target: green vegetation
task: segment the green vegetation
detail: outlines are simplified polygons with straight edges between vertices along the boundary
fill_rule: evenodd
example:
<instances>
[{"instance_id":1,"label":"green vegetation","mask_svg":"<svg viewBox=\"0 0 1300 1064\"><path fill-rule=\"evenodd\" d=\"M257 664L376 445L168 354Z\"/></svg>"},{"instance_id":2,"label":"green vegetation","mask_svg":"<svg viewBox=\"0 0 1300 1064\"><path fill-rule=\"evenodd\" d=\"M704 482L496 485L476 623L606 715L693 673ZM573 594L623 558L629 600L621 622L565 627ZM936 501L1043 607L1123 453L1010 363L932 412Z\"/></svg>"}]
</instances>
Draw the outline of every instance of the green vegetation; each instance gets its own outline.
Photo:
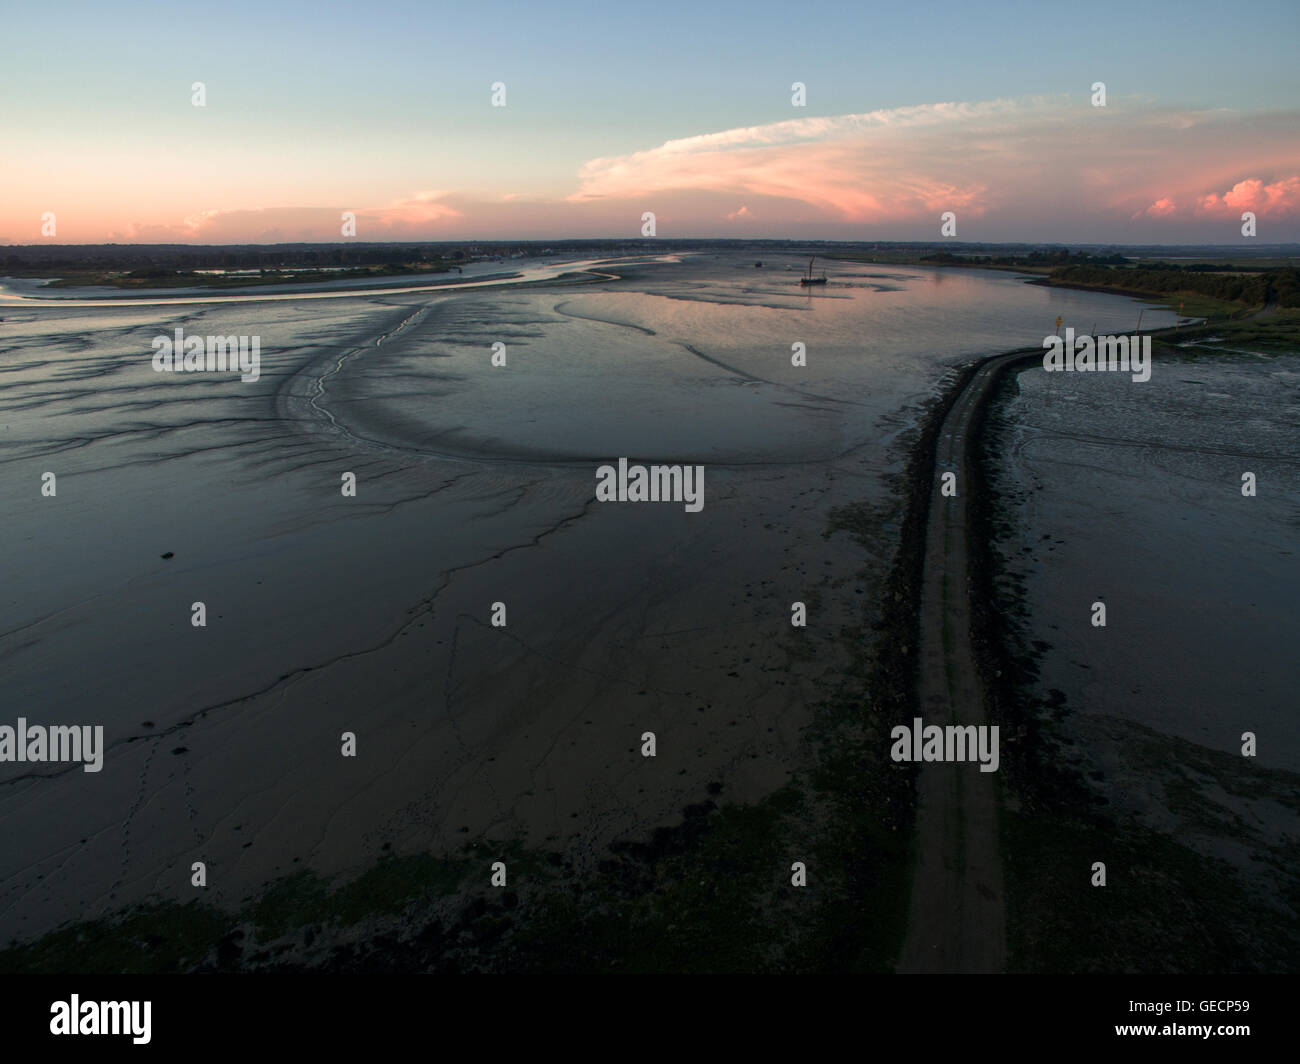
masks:
<instances>
[{"instance_id":1,"label":"green vegetation","mask_svg":"<svg viewBox=\"0 0 1300 1064\"><path fill-rule=\"evenodd\" d=\"M1000 254L980 255L972 253L956 253L946 250L935 250L923 246L918 248L891 248L870 251L854 250L823 252L822 257L836 260L885 264L945 265L973 268L999 269L1045 274L1055 267L1072 264L1127 264L1130 260L1121 254L1098 255L1080 250L1072 252L1068 249L1034 251L1020 254Z\"/></svg>"},{"instance_id":2,"label":"green vegetation","mask_svg":"<svg viewBox=\"0 0 1300 1064\"><path fill-rule=\"evenodd\" d=\"M1006 267L1037 269L1055 269L1077 264L1125 265L1130 261L1124 255L1116 253L1105 256L1096 255L1081 250L1072 252L1065 248L1054 251L1036 251L1021 255L998 255L994 256L958 255L948 252L938 252L923 256L918 261L922 263L948 265Z\"/></svg>"},{"instance_id":3,"label":"green vegetation","mask_svg":"<svg viewBox=\"0 0 1300 1064\"><path fill-rule=\"evenodd\" d=\"M227 920L220 912L197 902L181 905L171 901L143 905L117 917L85 922L60 929L28 945L11 947L0 954L0 972L46 973L161 973L187 970L214 948L227 929Z\"/></svg>"},{"instance_id":4,"label":"green vegetation","mask_svg":"<svg viewBox=\"0 0 1300 1064\"><path fill-rule=\"evenodd\" d=\"M1052 818L1011 812L1003 820L1009 909L1015 913L1009 970L1025 972L1293 972L1300 964L1300 929L1295 918L1251 893L1235 867L1140 825L1060 813ZM1091 864L1101 858L1107 866L1106 888L1090 885Z\"/></svg>"},{"instance_id":5,"label":"green vegetation","mask_svg":"<svg viewBox=\"0 0 1300 1064\"><path fill-rule=\"evenodd\" d=\"M1120 252L1102 254L1064 248L1020 253L988 254L960 253L949 250L890 248L882 250L848 250L822 253L824 258L861 262L1009 270L1040 275L1039 284L1095 290L1146 298L1163 306L1180 309L1185 316L1224 319L1243 315L1248 310L1272 304L1282 308L1300 307L1300 272L1291 258L1218 258L1187 264L1152 259L1138 262Z\"/></svg>"},{"instance_id":6,"label":"green vegetation","mask_svg":"<svg viewBox=\"0 0 1300 1064\"><path fill-rule=\"evenodd\" d=\"M470 847L450 860L425 854L384 858L358 878L332 888L308 870L280 879L232 915L204 903L153 902L104 919L80 923L0 952L0 973L96 973L295 968L332 971L697 971L886 970L891 968L906 915L907 830L903 817L907 802L860 778L864 739L849 740L843 719L821 725L825 760L806 783L790 783L756 804L719 807L711 799L686 809L680 826L657 830L648 841L615 843L594 876L578 878L563 856L527 850L520 845ZM511 890L488 890L488 865L499 858L508 864ZM795 890L789 881L792 860L807 862L810 886ZM861 704L844 701L835 712L861 716Z\"/></svg>"},{"instance_id":7,"label":"green vegetation","mask_svg":"<svg viewBox=\"0 0 1300 1064\"><path fill-rule=\"evenodd\" d=\"M1166 332L1156 337L1155 345L1170 352L1182 352L1189 343L1197 345L1195 349L1201 352L1212 350L1217 346L1225 350L1244 348L1262 353L1300 351L1300 309L1286 309L1252 317L1245 317L1229 321L1217 321L1203 325L1180 329L1175 333Z\"/></svg>"},{"instance_id":8,"label":"green vegetation","mask_svg":"<svg viewBox=\"0 0 1300 1064\"><path fill-rule=\"evenodd\" d=\"M1158 295L1166 302L1172 302L1175 297L1206 297L1224 304L1235 304L1245 307L1257 307L1272 302L1283 308L1300 307L1300 271L1294 268L1265 270L1237 269L1226 271L1201 265L1178 267L1163 264L1158 267L1144 266L1119 268L1097 265L1062 266L1052 269L1049 278L1051 284L1114 291L1140 295Z\"/></svg>"},{"instance_id":9,"label":"green vegetation","mask_svg":"<svg viewBox=\"0 0 1300 1064\"><path fill-rule=\"evenodd\" d=\"M1124 749L1128 768L1143 779L1178 825L1172 832L1159 832L1111 810L1083 789L1071 800L1044 792L1004 818L1009 902L1021 915L1011 944L1013 971L1188 971L1192 972L1293 971L1300 967L1300 891L1295 871L1300 849L1295 842L1272 841L1257 827L1271 806L1297 807L1297 776L1263 768L1240 756L1219 752L1117 718L1098 718L1089 725L1096 742ZM1249 875L1220 855L1244 847L1254 852ZM1091 867L1096 860L1106 864L1107 884L1104 890L1091 886ZM1064 761L1078 761L1068 747L1060 744L1053 755ZM1249 822L1236 810L1251 808Z\"/></svg>"}]
</instances>

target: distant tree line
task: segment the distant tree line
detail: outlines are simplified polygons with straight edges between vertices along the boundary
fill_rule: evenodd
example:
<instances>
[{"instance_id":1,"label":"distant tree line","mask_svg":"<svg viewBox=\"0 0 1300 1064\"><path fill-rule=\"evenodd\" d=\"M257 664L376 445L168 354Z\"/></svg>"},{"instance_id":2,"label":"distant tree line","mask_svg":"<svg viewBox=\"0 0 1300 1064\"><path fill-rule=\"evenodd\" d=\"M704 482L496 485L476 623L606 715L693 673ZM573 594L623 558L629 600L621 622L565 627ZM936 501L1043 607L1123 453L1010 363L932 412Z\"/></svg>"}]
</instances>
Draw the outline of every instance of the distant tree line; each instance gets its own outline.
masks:
<instances>
[{"instance_id":1,"label":"distant tree line","mask_svg":"<svg viewBox=\"0 0 1300 1064\"><path fill-rule=\"evenodd\" d=\"M9 274L73 271L184 271L200 269L262 269L388 266L428 264L460 264L477 259L560 253L619 255L669 251L675 246L662 241L592 240L548 241L406 242L290 243L267 245L108 244L92 245L30 245L0 246L0 269Z\"/></svg>"},{"instance_id":2,"label":"distant tree line","mask_svg":"<svg viewBox=\"0 0 1300 1064\"><path fill-rule=\"evenodd\" d=\"M958 255L948 252L939 252L921 257L919 262L948 265L1017 266L1063 266L1073 264L1103 264L1126 265L1131 261L1121 254L1099 255L1080 250L1072 252L1064 247L1058 250L1039 250L1023 254L988 255L984 256Z\"/></svg>"},{"instance_id":3,"label":"distant tree line","mask_svg":"<svg viewBox=\"0 0 1300 1064\"><path fill-rule=\"evenodd\" d=\"M1050 278L1053 283L1115 288L1144 293L1165 295L1183 292L1254 306L1261 305L1274 298L1280 307L1300 307L1300 270L1292 268L1224 272L1224 268L1200 264L1184 267L1161 264L1159 268L1139 267L1119 270L1097 265L1075 265L1058 267L1051 271Z\"/></svg>"},{"instance_id":4,"label":"distant tree line","mask_svg":"<svg viewBox=\"0 0 1300 1064\"><path fill-rule=\"evenodd\" d=\"M259 248L249 247L195 247L180 245L145 245L20 247L0 256L0 266L10 273L58 270L123 270L144 277L157 277L180 271L199 269L264 269L385 266L467 260L465 249L429 245L389 244L385 245L343 245Z\"/></svg>"}]
</instances>

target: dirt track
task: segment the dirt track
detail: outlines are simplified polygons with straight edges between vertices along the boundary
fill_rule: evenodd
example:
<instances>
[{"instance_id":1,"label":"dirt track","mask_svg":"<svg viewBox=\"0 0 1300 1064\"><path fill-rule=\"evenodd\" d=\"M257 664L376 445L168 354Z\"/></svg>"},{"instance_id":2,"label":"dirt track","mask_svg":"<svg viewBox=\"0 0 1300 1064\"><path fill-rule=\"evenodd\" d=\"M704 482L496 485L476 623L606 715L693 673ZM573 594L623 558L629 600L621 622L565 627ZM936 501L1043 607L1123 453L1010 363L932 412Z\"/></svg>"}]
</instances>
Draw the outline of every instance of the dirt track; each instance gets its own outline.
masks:
<instances>
[{"instance_id":1,"label":"dirt track","mask_svg":"<svg viewBox=\"0 0 1300 1064\"><path fill-rule=\"evenodd\" d=\"M1005 905L999 835L998 773L980 773L978 762L929 762L922 764L918 782L917 849L908 927L897 969L901 972L996 972L1005 970L1007 957ZM967 519L968 447L973 420L1004 368L1041 357L1041 350L1022 349L988 359L978 367L949 409L937 439L927 528L920 619L918 697L924 724L999 725L986 719L983 692L970 638L970 587ZM947 471L957 472L957 497L942 496L942 474ZM1244 318L1268 317L1277 308L1270 302ZM1142 331L1152 337L1177 333L1171 328Z\"/></svg>"},{"instance_id":2,"label":"dirt track","mask_svg":"<svg viewBox=\"0 0 1300 1064\"><path fill-rule=\"evenodd\" d=\"M903 972L998 972L1006 965L1006 929L998 815L998 773L982 773L978 762L929 762L922 764L918 783L917 854L908 930L897 969ZM919 702L925 724L996 725L985 719L984 699L970 640L969 569L967 542L967 448L972 420L1002 368L1030 354L1017 352L990 359L980 366L950 408L938 435L927 533L920 621ZM942 472L957 473L957 497L942 496Z\"/></svg>"}]
</instances>

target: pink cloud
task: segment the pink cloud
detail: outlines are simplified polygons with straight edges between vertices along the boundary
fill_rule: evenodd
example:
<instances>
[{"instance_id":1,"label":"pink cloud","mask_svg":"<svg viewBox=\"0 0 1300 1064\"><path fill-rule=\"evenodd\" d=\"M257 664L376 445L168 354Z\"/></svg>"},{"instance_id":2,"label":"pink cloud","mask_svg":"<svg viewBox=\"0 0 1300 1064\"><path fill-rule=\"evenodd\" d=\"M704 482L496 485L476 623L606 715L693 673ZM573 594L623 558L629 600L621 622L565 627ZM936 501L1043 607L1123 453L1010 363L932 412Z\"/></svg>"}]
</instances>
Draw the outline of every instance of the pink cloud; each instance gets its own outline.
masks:
<instances>
[{"instance_id":1,"label":"pink cloud","mask_svg":"<svg viewBox=\"0 0 1300 1064\"><path fill-rule=\"evenodd\" d=\"M651 204L671 194L697 198L708 192L763 202L768 223L803 216L807 207L827 225L869 227L870 232L938 233L940 213L951 209L966 219L984 220L986 239L1071 231L1105 239L1131 237L1125 223L1139 219L1161 229L1197 216L1178 204L1205 204L1204 189L1222 178L1213 170L1225 157L1261 169L1300 172L1300 145L1285 132L1296 124L1292 114L1244 116L1226 110L1196 111L1112 103L1103 114L1079 101L1064 98L937 104L858 114L792 120L677 139L628 155L590 160L579 172L579 188L568 201L582 203L640 198ZM1295 197L1292 178L1269 185L1238 184L1233 201L1267 202L1267 209L1286 210Z\"/></svg>"},{"instance_id":2,"label":"pink cloud","mask_svg":"<svg viewBox=\"0 0 1300 1064\"><path fill-rule=\"evenodd\" d=\"M443 201L447 193L440 191L421 191L378 207L307 208L287 207L231 210L209 209L197 211L175 224L135 223L124 233L113 233L114 238L138 242L194 242L198 243L338 241L342 239L343 214L347 210L356 217L356 240L422 239L442 222L460 217L460 211Z\"/></svg>"},{"instance_id":3,"label":"pink cloud","mask_svg":"<svg viewBox=\"0 0 1300 1064\"><path fill-rule=\"evenodd\" d=\"M1175 201L1168 197L1161 197L1144 210L1136 212L1132 217L1139 218L1143 216L1156 217L1165 217L1175 214L1177 210Z\"/></svg>"},{"instance_id":4,"label":"pink cloud","mask_svg":"<svg viewBox=\"0 0 1300 1064\"><path fill-rule=\"evenodd\" d=\"M685 138L626 156L590 160L579 173L580 189L568 198L576 202L672 191L722 191L801 202L848 220L895 218L919 211L961 210L975 215L984 209L985 182L963 180L941 145L945 137L968 122L987 128L1013 119L1018 105L1003 100L984 104L938 104L862 114L800 119Z\"/></svg>"},{"instance_id":5,"label":"pink cloud","mask_svg":"<svg viewBox=\"0 0 1300 1064\"><path fill-rule=\"evenodd\" d=\"M957 212L963 240L1214 240L1243 209L1300 222L1300 175L1296 112L1243 113L1126 105L1113 98L1105 109L1089 107L1086 97L932 104L855 114L794 119L672 139L625 155L591 159L577 166L572 190L538 187L488 193L475 187L415 191L397 198L326 207L175 206L96 205L69 215L68 227L83 226L71 239L212 243L339 240L342 210L356 213L358 240L453 239L476 237L640 236L642 211L655 210L660 237L734 235L742 221L745 234L759 236L801 234L837 239L922 239L939 237L942 212ZM31 229L41 205L0 199L0 228L21 234ZM1294 224L1270 229L1277 240L1295 240L1300 232ZM278 201L291 204L292 188L279 190ZM123 233L123 219L140 219Z\"/></svg>"},{"instance_id":6,"label":"pink cloud","mask_svg":"<svg viewBox=\"0 0 1300 1064\"><path fill-rule=\"evenodd\" d=\"M1198 195L1195 201L1195 215L1237 219L1243 211L1251 210L1261 217L1280 219L1300 216L1300 174L1268 182L1256 178L1239 180L1223 193L1211 192Z\"/></svg>"},{"instance_id":7,"label":"pink cloud","mask_svg":"<svg viewBox=\"0 0 1300 1064\"><path fill-rule=\"evenodd\" d=\"M1234 215L1246 210L1251 210L1264 217L1283 217L1300 212L1300 174L1267 183L1258 178L1244 179L1236 183L1223 194L1209 193L1200 198L1197 204L1203 213Z\"/></svg>"}]
</instances>

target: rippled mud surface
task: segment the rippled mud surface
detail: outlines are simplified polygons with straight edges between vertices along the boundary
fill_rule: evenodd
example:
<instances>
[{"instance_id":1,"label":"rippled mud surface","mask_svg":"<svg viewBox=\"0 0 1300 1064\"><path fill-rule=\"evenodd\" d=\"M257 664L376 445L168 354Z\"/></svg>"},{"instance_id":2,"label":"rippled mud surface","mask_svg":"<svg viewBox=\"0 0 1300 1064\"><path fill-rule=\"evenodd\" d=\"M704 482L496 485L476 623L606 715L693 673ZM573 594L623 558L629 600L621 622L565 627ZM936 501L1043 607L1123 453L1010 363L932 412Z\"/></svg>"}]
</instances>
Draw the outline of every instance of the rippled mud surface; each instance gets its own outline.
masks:
<instances>
[{"instance_id":1,"label":"rippled mud surface","mask_svg":"<svg viewBox=\"0 0 1300 1064\"><path fill-rule=\"evenodd\" d=\"M1187 848L1201 864L1197 882L1223 882L1225 891L1262 906L1251 922L1268 941L1267 971L1295 964L1296 839L1300 837L1300 730L1295 727L1300 549L1300 355L1216 350L1210 344L1158 354L1149 383L1135 383L1125 374L1046 374L1039 367L1020 372L999 412L994 479L1010 532L999 544L1005 576L1004 592L1023 605L1022 630L1037 650L1040 675L1030 686L1057 722L1056 759L1076 769L1105 814ZM1241 953L1212 963L1241 966L1251 953L1243 944ZM1256 495L1243 495L1243 474L1254 474ZM1105 628L1092 624L1097 602L1105 605ZM1248 733L1253 735L1254 757L1243 756ZM1123 864L1116 881L1133 890Z\"/></svg>"},{"instance_id":2,"label":"rippled mud surface","mask_svg":"<svg viewBox=\"0 0 1300 1064\"><path fill-rule=\"evenodd\" d=\"M1136 305L1120 297L1042 290L1005 274L831 265L834 282L816 295L799 289L796 271L768 270L722 255L621 267L622 280L529 287L131 306L11 305L0 308L0 489L6 506L6 557L0 645L9 708L3 722L103 724L108 749L101 773L31 762L0 764L0 938L24 938L152 896L188 901L192 861L208 864L207 901L232 907L272 878L303 867L330 877L359 869L383 853L450 852L469 839L544 844L591 863L611 839L645 834L721 783L724 800L744 801L777 788L799 762L801 732L848 655L840 630L868 618L898 535L889 520L908 430L957 362L1042 339L1056 318L1126 328ZM595 503L595 467L622 458L705 466L705 507ZM187 334L260 336L261 377L153 371L151 340L180 328ZM866 552L843 532L826 536L831 508L860 503L879 516L879 537ZM1121 574L1108 573L1114 643L1136 622L1120 605ZM809 604L809 628L791 629L791 602ZM657 733L657 758L639 755L644 731ZM342 733L355 733L357 757L340 756ZM206 628L190 624L194 602L206 606ZM41 495L44 472L57 475L57 495ZM495 602L508 608L506 627L490 624ZM341 494L344 473L356 474L356 497ZM794 344L804 344L807 366L790 364Z\"/></svg>"}]
</instances>

